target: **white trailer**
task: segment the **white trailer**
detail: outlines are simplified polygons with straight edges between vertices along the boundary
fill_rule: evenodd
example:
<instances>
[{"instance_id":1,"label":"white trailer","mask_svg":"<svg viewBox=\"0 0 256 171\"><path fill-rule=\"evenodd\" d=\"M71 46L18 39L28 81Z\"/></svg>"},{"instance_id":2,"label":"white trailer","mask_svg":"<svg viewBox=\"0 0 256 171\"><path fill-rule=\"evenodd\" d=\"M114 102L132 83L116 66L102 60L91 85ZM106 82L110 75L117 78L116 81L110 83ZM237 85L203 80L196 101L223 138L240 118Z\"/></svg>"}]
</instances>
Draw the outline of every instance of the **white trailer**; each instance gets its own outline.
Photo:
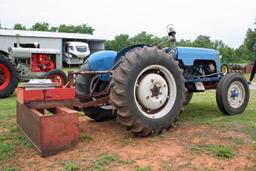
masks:
<instances>
[{"instance_id":1,"label":"white trailer","mask_svg":"<svg viewBox=\"0 0 256 171\"><path fill-rule=\"evenodd\" d=\"M33 47L36 41L37 48L52 49L59 50L61 59L57 65L62 67L62 64L65 63L70 65L75 64L82 64L85 58L89 56L92 53L96 51L104 50L104 45L105 39L101 37L93 35L87 34L67 33L49 32L35 31L13 30L0 30L0 56L9 56L8 48L13 47L18 47L29 48Z\"/></svg>"}]
</instances>

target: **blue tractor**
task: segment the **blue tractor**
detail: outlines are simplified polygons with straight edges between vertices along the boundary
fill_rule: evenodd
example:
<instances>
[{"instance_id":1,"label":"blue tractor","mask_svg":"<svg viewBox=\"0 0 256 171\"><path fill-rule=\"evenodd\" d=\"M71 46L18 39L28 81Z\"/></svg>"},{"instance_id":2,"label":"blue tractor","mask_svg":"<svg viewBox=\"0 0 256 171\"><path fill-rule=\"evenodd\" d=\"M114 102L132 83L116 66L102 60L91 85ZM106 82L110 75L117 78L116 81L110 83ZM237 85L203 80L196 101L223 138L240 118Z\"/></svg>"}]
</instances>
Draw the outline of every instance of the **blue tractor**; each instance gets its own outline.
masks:
<instances>
[{"instance_id":1,"label":"blue tractor","mask_svg":"<svg viewBox=\"0 0 256 171\"><path fill-rule=\"evenodd\" d=\"M230 73L224 76L220 70L220 55L218 51L212 49L181 47L176 47L175 29L169 25L168 31L170 47L161 49L155 46L150 46L142 44L130 46L118 52L112 51L105 51L97 52L91 55L80 68L80 72L85 74L78 74L76 78L76 89L77 95L84 107L83 112L91 118L97 121L101 121L116 117L119 122L127 127L130 131L139 136L146 136L159 133L171 127L183 111L183 106L188 104L194 92L203 92L210 89L216 89L216 100L219 108L224 114L231 115L242 113L246 109L249 99L249 88L246 79L241 75L237 73Z\"/></svg>"}]
</instances>

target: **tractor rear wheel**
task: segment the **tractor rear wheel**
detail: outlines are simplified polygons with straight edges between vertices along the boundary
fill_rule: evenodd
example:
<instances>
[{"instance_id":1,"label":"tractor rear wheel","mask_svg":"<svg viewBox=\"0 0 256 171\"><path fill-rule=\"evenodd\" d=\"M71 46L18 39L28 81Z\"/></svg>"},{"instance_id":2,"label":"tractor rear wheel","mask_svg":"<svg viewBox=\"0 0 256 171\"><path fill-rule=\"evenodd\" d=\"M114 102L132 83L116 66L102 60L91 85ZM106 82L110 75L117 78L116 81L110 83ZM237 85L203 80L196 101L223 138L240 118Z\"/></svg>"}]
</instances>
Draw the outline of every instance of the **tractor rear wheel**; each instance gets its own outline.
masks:
<instances>
[{"instance_id":1,"label":"tractor rear wheel","mask_svg":"<svg viewBox=\"0 0 256 171\"><path fill-rule=\"evenodd\" d=\"M78 98L81 103L84 103L93 100L92 98L84 100L84 97L89 95L90 93L91 85L93 81L93 77L89 75L78 75L76 78L75 87L76 85L76 93ZM99 106L95 107L92 107L84 109L83 110L84 114L96 121L102 121L114 118L116 116L112 115L112 107L110 106ZM90 69L88 63L85 63L80 67L80 71L90 71Z\"/></svg>"},{"instance_id":2,"label":"tractor rear wheel","mask_svg":"<svg viewBox=\"0 0 256 171\"><path fill-rule=\"evenodd\" d=\"M9 96L14 92L16 87L17 87L18 83L18 76L15 68L12 63L5 58L1 57L0 58L0 98L4 98Z\"/></svg>"},{"instance_id":3,"label":"tractor rear wheel","mask_svg":"<svg viewBox=\"0 0 256 171\"><path fill-rule=\"evenodd\" d=\"M235 73L230 73L222 78L219 83L216 92L216 98L217 104L219 108L224 114L229 115L239 114L243 112L246 108L248 104L250 93L248 84L246 80L241 74Z\"/></svg>"},{"instance_id":4,"label":"tractor rear wheel","mask_svg":"<svg viewBox=\"0 0 256 171\"><path fill-rule=\"evenodd\" d=\"M44 78L49 79L51 79L53 83L57 83L59 85L63 86L67 84L68 80L67 76L65 72L59 69L53 69L46 73Z\"/></svg>"},{"instance_id":5,"label":"tractor rear wheel","mask_svg":"<svg viewBox=\"0 0 256 171\"><path fill-rule=\"evenodd\" d=\"M122 62L114 71L112 77L110 98L113 106L116 112L118 121L129 128L133 133L139 136L146 136L159 133L166 129L170 128L176 120L183 108L183 104L185 99L185 89L183 76L181 71L173 57L160 50L155 47L146 47L127 53Z\"/></svg>"}]
</instances>

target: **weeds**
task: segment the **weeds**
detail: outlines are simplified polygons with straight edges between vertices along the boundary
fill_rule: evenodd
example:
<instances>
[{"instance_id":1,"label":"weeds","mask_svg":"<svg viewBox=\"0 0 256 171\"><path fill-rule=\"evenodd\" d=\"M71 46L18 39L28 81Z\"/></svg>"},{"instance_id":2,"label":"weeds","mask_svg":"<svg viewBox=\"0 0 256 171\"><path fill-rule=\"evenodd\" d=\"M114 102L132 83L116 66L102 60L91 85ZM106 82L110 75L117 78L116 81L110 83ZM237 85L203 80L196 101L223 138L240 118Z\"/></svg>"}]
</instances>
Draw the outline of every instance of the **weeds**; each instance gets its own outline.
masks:
<instances>
[{"instance_id":1,"label":"weeds","mask_svg":"<svg viewBox=\"0 0 256 171\"><path fill-rule=\"evenodd\" d=\"M62 165L64 165L65 170L70 171L76 171L80 169L79 165L75 162L73 161L62 161Z\"/></svg>"},{"instance_id":2,"label":"weeds","mask_svg":"<svg viewBox=\"0 0 256 171\"><path fill-rule=\"evenodd\" d=\"M91 136L86 134L82 134L81 136L80 134L80 140L83 141L92 141L93 140Z\"/></svg>"},{"instance_id":3,"label":"weeds","mask_svg":"<svg viewBox=\"0 0 256 171\"><path fill-rule=\"evenodd\" d=\"M0 142L0 160L3 160L11 158L14 154L15 150L15 146L11 143L6 143Z\"/></svg>"},{"instance_id":4,"label":"weeds","mask_svg":"<svg viewBox=\"0 0 256 171\"><path fill-rule=\"evenodd\" d=\"M209 144L211 145L193 145L191 148L192 151L199 153L211 153L218 157L228 159L232 158L236 156L237 156L237 154L234 150L234 149L229 146L214 144Z\"/></svg>"},{"instance_id":5,"label":"weeds","mask_svg":"<svg viewBox=\"0 0 256 171\"><path fill-rule=\"evenodd\" d=\"M136 168L136 171L151 171L152 170L151 166L146 166L144 167L140 167Z\"/></svg>"},{"instance_id":6,"label":"weeds","mask_svg":"<svg viewBox=\"0 0 256 171\"><path fill-rule=\"evenodd\" d=\"M106 154L102 154L100 158L94 161L94 170L99 171L104 170L104 168L108 166L110 164L112 163L110 162L117 161L117 157L109 153L104 153Z\"/></svg>"}]
</instances>

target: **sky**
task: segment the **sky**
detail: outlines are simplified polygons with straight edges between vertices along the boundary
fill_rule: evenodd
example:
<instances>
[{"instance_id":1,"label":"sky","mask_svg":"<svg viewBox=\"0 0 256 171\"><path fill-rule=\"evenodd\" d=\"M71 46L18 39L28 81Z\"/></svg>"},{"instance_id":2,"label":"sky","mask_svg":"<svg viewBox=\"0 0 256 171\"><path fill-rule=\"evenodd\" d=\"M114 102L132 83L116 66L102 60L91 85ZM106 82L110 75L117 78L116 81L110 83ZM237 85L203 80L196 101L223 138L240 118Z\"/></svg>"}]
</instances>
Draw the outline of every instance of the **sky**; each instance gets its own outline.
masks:
<instances>
[{"instance_id":1,"label":"sky","mask_svg":"<svg viewBox=\"0 0 256 171\"><path fill-rule=\"evenodd\" d=\"M108 39L112 39L119 34L127 34L133 36L143 31L159 36L163 36L167 35L166 28L167 24L173 24L176 30L178 40L183 39L189 39L193 40L199 35L206 35L210 36L212 40L221 40L231 47L238 48L243 42L247 29L255 27L254 24L256 17L256 0L74 0L70 1L66 0L0 0L0 19L2 27L12 28L15 23L20 23L30 27L36 22L46 22L53 26L57 26L60 24L71 24L75 25L87 23L91 26L96 29L95 34Z\"/></svg>"}]
</instances>

